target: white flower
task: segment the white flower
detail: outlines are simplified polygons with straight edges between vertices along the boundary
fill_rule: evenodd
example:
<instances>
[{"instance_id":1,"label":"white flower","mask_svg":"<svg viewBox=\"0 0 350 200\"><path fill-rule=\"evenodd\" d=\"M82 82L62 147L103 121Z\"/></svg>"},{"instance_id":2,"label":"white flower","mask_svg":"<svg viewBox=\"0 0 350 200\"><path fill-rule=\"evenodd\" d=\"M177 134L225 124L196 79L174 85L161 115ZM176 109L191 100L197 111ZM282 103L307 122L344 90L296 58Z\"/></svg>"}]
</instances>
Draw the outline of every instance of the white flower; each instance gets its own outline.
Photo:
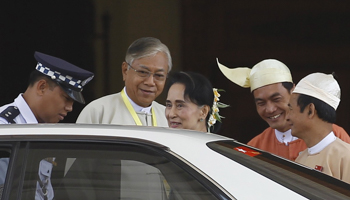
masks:
<instances>
[{"instance_id":1,"label":"white flower","mask_svg":"<svg viewBox=\"0 0 350 200\"><path fill-rule=\"evenodd\" d=\"M209 126L213 126L216 122L215 116L213 115L211 115L209 119L208 124Z\"/></svg>"},{"instance_id":2,"label":"white flower","mask_svg":"<svg viewBox=\"0 0 350 200\"><path fill-rule=\"evenodd\" d=\"M218 108L217 104L214 104L212 108L213 112L214 113L218 113L219 112L219 108Z\"/></svg>"},{"instance_id":3,"label":"white flower","mask_svg":"<svg viewBox=\"0 0 350 200\"><path fill-rule=\"evenodd\" d=\"M219 94L217 89L215 88L213 88L214 96L216 97L220 97L222 95Z\"/></svg>"},{"instance_id":4,"label":"white flower","mask_svg":"<svg viewBox=\"0 0 350 200\"><path fill-rule=\"evenodd\" d=\"M216 122L217 120L221 122L221 117L223 117L219 115L219 107L227 107L228 105L220 103L219 102L220 99L218 98L221 96L218 91L218 89L214 88L213 87L214 99L212 108L212 112L208 121L208 123L209 127L213 126ZM222 106L223 105L225 106Z\"/></svg>"}]
</instances>

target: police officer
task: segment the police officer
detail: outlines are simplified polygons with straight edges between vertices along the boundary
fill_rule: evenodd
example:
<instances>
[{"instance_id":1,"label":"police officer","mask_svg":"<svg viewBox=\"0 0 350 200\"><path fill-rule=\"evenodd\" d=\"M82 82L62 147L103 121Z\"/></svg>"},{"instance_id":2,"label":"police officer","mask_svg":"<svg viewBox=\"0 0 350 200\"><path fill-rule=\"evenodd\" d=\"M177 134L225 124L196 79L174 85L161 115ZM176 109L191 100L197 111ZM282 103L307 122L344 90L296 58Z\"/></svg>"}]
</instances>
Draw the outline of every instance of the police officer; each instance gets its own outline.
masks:
<instances>
[{"instance_id":1,"label":"police officer","mask_svg":"<svg viewBox=\"0 0 350 200\"><path fill-rule=\"evenodd\" d=\"M84 105L85 101L82 95L83 86L89 82L93 78L94 74L86 70L80 68L70 63L58 58L38 52L35 52L34 57L38 62L35 70L30 74L29 85L24 93L19 94L14 102L0 107L0 124L7 124L48 123L56 123L64 119L68 112L72 112L74 100Z\"/></svg>"},{"instance_id":2,"label":"police officer","mask_svg":"<svg viewBox=\"0 0 350 200\"><path fill-rule=\"evenodd\" d=\"M29 84L25 92L18 95L14 102L0 107L0 124L25 124L48 123L56 123L64 119L68 112L72 112L74 100L84 105L85 101L82 95L83 88L95 75L91 72L80 68L62 59L38 52L34 52L34 57L38 62L35 69L30 75L29 80ZM51 172L55 162L55 158L45 158L39 163L39 168L36 195L34 199L53 199L54 195L50 180ZM4 184L9 159L7 158L0 158L0 184Z\"/></svg>"}]
</instances>

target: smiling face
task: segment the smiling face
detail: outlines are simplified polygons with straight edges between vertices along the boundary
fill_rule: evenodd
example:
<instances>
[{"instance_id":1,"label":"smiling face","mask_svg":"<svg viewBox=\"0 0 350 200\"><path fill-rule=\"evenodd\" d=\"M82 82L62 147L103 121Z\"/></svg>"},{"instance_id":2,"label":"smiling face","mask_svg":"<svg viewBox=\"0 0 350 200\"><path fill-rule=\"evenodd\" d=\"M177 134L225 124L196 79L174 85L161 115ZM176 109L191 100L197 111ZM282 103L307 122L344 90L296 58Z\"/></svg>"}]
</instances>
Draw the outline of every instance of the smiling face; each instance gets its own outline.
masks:
<instances>
[{"instance_id":1,"label":"smiling face","mask_svg":"<svg viewBox=\"0 0 350 200\"><path fill-rule=\"evenodd\" d=\"M289 110L288 105L290 94L286 88L280 83L275 83L255 89L253 92L254 97L257 111L261 118L267 122L271 128L277 129L279 131L284 132L291 128L286 119L286 116Z\"/></svg>"},{"instance_id":2,"label":"smiling face","mask_svg":"<svg viewBox=\"0 0 350 200\"><path fill-rule=\"evenodd\" d=\"M67 95L60 86L56 86L49 88L51 87L47 85L47 86L43 91L42 96L40 100L39 107L40 105L39 109L36 110L35 115L39 123L57 123L62 120L63 120L66 115L70 112L72 111L73 107L74 100Z\"/></svg>"},{"instance_id":3,"label":"smiling face","mask_svg":"<svg viewBox=\"0 0 350 200\"><path fill-rule=\"evenodd\" d=\"M166 101L166 107L165 114L168 121L168 125L172 128L187 129L201 131L206 132L206 124L205 120L206 114L204 115L205 111L206 113L204 106L200 107L188 99L185 99L184 96L185 87L183 84L175 83L170 87ZM202 117L203 121L199 121Z\"/></svg>"},{"instance_id":4,"label":"smiling face","mask_svg":"<svg viewBox=\"0 0 350 200\"><path fill-rule=\"evenodd\" d=\"M297 103L299 95L300 94L295 94L294 92L291 96L288 106L289 106L289 112L287 116L287 118L289 122L291 125L291 134L296 137L303 139L305 134L306 130L308 130L307 126L308 122L307 112L305 110L302 112L300 112L300 107Z\"/></svg>"},{"instance_id":5,"label":"smiling face","mask_svg":"<svg viewBox=\"0 0 350 200\"><path fill-rule=\"evenodd\" d=\"M122 67L123 79L125 83L127 95L138 105L143 107L147 107L151 105L152 101L162 93L166 79L166 76L168 72L168 60L165 53L159 52L153 56L146 57L135 60L129 64L136 70L129 69L127 62L123 62ZM147 73L153 73L148 77L143 77L139 76L135 70L141 71L141 70ZM152 74L165 76L164 80L156 80Z\"/></svg>"}]
</instances>

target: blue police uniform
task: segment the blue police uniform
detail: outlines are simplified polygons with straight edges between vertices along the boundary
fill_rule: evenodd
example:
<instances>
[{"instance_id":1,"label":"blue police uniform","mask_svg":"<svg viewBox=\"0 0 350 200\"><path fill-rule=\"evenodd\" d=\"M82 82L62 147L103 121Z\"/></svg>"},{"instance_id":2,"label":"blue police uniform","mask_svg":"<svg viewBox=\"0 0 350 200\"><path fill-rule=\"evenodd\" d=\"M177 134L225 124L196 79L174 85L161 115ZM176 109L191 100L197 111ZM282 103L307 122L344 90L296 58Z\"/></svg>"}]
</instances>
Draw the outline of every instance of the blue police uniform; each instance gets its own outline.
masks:
<instances>
[{"instance_id":1,"label":"blue police uniform","mask_svg":"<svg viewBox=\"0 0 350 200\"><path fill-rule=\"evenodd\" d=\"M35 69L48 77L62 88L64 92L74 100L85 105L85 101L82 94L83 87L94 77L93 73L78 67L66 61L59 58L38 52L34 52L34 57L38 62ZM29 106L21 94L14 100L14 102L0 107L0 124L25 124L30 123L34 124L38 122ZM50 181L51 171L53 167L51 160L55 161L55 158L48 158L42 160L39 165L37 186L35 197L35 199L54 199L54 192ZM0 158L0 184L4 184L9 160L8 158Z\"/></svg>"}]
</instances>

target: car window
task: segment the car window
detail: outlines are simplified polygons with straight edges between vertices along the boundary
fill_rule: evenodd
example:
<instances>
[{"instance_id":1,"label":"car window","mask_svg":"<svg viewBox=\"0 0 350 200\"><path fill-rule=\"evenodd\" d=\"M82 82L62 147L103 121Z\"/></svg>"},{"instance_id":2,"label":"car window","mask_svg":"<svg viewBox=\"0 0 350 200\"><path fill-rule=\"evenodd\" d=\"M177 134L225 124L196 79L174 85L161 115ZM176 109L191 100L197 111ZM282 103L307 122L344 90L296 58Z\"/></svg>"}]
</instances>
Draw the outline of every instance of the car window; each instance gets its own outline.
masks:
<instances>
[{"instance_id":1,"label":"car window","mask_svg":"<svg viewBox=\"0 0 350 200\"><path fill-rule=\"evenodd\" d=\"M4 147L0 148L0 200L3 192L3 191L6 178L7 172L8 167L10 158L11 150L9 148L5 148Z\"/></svg>"},{"instance_id":2,"label":"car window","mask_svg":"<svg viewBox=\"0 0 350 200\"><path fill-rule=\"evenodd\" d=\"M29 146L29 151L26 166L21 199L42 199L46 198L51 199L124 199L174 200L193 199L217 199L208 188L197 180L180 166L174 163L164 155L164 150L160 151L147 146L131 144L76 143L33 142Z\"/></svg>"},{"instance_id":3,"label":"car window","mask_svg":"<svg viewBox=\"0 0 350 200\"><path fill-rule=\"evenodd\" d=\"M206 143L208 147L232 160L241 164L248 168L292 190L310 199L350 199L350 185L344 182L327 175L320 172L300 165L296 163L269 153L232 140Z\"/></svg>"}]
</instances>

